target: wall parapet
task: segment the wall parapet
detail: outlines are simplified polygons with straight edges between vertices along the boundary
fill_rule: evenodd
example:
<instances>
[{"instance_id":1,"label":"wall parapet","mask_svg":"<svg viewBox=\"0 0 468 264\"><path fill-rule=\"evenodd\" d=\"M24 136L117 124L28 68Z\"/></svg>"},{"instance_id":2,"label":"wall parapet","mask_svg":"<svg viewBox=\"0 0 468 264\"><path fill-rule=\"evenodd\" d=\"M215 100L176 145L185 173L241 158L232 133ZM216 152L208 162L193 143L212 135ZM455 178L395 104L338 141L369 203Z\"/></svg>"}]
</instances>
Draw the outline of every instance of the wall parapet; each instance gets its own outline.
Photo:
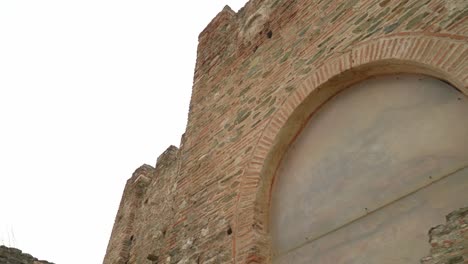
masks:
<instances>
[{"instance_id":1,"label":"wall parapet","mask_svg":"<svg viewBox=\"0 0 468 264\"><path fill-rule=\"evenodd\" d=\"M156 166L156 170L157 170L169 167L170 166L175 162L177 161L179 149L176 147L172 145L171 144L157 159Z\"/></svg>"}]
</instances>

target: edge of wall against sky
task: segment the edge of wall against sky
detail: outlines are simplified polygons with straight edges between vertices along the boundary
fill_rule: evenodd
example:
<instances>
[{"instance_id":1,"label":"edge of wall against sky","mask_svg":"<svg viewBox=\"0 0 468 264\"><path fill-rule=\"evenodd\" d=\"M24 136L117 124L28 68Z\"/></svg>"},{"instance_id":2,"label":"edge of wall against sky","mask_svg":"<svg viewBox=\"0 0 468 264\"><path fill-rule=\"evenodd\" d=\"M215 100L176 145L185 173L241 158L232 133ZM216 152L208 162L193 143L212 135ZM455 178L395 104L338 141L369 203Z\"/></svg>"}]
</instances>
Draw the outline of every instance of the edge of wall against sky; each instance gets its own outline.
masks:
<instances>
[{"instance_id":1,"label":"edge of wall against sky","mask_svg":"<svg viewBox=\"0 0 468 264\"><path fill-rule=\"evenodd\" d=\"M468 34L467 19L468 1L418 0L393 1L389 0L252 0L237 13L226 7L212 21L200 35L188 123L179 148L171 146L158 159L156 166L144 165L137 169L126 185L110 239L104 263L270 263L270 240L268 230L268 210L267 202L272 175L280 159L280 154L287 146L290 138L300 130L300 122L310 116L300 108L306 104L317 106L345 87L375 75L401 72L424 74L446 81L466 95L468 91Z\"/></svg>"}]
</instances>

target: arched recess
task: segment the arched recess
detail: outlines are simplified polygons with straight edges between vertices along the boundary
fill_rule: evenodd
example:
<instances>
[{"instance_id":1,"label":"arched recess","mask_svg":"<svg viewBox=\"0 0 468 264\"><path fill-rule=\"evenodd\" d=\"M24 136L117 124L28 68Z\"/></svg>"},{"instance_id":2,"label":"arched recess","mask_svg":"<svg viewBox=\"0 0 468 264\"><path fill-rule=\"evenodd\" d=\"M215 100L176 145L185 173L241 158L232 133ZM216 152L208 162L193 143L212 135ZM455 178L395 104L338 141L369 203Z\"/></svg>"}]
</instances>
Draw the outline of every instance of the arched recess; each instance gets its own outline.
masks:
<instances>
[{"instance_id":1,"label":"arched recess","mask_svg":"<svg viewBox=\"0 0 468 264\"><path fill-rule=\"evenodd\" d=\"M339 92L352 85L374 76L399 73L414 73L427 75L447 82L468 96L468 43L466 38L460 39L447 37L419 35L409 36L397 35L374 40L358 44L350 50L327 61L310 76L301 82L294 92L285 100L270 120L258 142L241 180L240 192L235 215L235 227L237 231L234 238L235 263L271 263L271 243L269 235L269 204L274 176L284 154L295 137L306 123L309 117L322 105Z\"/></svg>"},{"instance_id":2,"label":"arched recess","mask_svg":"<svg viewBox=\"0 0 468 264\"><path fill-rule=\"evenodd\" d=\"M447 214L468 204L468 121L468 98L447 83L424 75L406 74L395 74L370 78L354 85L336 95L313 115L286 152L274 179L270 209L270 229L274 263L317 263L324 264L347 263L379 263L383 264L406 263L418 263L430 250L427 235L428 230L442 222Z\"/></svg>"}]
</instances>

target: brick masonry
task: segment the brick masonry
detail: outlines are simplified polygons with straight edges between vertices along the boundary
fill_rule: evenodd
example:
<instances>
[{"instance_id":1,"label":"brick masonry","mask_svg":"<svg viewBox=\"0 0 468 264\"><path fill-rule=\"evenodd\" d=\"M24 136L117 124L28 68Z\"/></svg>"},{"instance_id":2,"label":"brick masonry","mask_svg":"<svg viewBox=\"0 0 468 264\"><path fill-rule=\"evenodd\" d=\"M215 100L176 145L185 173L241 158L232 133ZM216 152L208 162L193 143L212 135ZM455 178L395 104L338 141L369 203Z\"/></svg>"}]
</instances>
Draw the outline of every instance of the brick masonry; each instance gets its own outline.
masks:
<instances>
[{"instance_id":1,"label":"brick masonry","mask_svg":"<svg viewBox=\"0 0 468 264\"><path fill-rule=\"evenodd\" d=\"M187 127L179 148L171 147L159 157L155 168L145 165L139 168L127 182L104 261L107 263L269 263L268 204L273 176L285 150L312 112L335 94L350 85L375 75L401 72L426 74L446 81L468 95L468 1L458 0L252 0L237 13L226 7L218 14L200 35L195 73Z\"/></svg>"},{"instance_id":2,"label":"brick masonry","mask_svg":"<svg viewBox=\"0 0 468 264\"><path fill-rule=\"evenodd\" d=\"M26 253L24 253L20 250L15 248L11 248L3 246L0 245L0 263L3 264L54 264L43 260L39 260L30 255Z\"/></svg>"}]
</instances>

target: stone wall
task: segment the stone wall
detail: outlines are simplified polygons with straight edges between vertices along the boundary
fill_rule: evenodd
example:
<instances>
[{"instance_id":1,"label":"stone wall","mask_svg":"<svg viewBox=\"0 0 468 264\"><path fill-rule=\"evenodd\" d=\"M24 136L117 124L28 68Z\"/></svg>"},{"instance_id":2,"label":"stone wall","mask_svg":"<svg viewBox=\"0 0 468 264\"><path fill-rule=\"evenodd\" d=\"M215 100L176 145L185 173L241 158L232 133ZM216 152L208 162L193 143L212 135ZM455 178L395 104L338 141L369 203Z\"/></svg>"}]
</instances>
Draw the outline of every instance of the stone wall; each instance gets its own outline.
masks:
<instances>
[{"instance_id":1,"label":"stone wall","mask_svg":"<svg viewBox=\"0 0 468 264\"><path fill-rule=\"evenodd\" d=\"M167 250L166 246L172 239L167 231L174 220L173 193L178 163L177 162L178 149L172 145L159 157L156 168L147 165L143 165L135 171L133 175L127 182L118 212L115 221L110 241L108 247L104 263L116 263L120 264L129 263L158 263L161 259L161 255L156 253Z\"/></svg>"},{"instance_id":2,"label":"stone wall","mask_svg":"<svg viewBox=\"0 0 468 264\"><path fill-rule=\"evenodd\" d=\"M344 87L376 74L403 72L428 74L448 82L466 94L468 90L468 34L467 19L468 1L459 0L252 0L237 13L226 7L212 21L200 35L192 95L187 127L179 148L170 147L159 159L156 168L142 166L127 183L109 244L104 263L269 263L268 211L268 200L272 176L284 150L311 112ZM298 112L305 104L309 107L307 111Z\"/></svg>"},{"instance_id":3,"label":"stone wall","mask_svg":"<svg viewBox=\"0 0 468 264\"><path fill-rule=\"evenodd\" d=\"M461 264L468 263L468 207L466 207L453 212L446 217L447 223L444 225L440 225L433 228L429 231L429 241L432 247L430 255L422 259L421 264Z\"/></svg>"},{"instance_id":4,"label":"stone wall","mask_svg":"<svg viewBox=\"0 0 468 264\"><path fill-rule=\"evenodd\" d=\"M0 263L3 264L54 264L43 260L39 260L30 255L26 253L24 253L20 250L15 248L10 248L3 246L0 245Z\"/></svg>"}]
</instances>

